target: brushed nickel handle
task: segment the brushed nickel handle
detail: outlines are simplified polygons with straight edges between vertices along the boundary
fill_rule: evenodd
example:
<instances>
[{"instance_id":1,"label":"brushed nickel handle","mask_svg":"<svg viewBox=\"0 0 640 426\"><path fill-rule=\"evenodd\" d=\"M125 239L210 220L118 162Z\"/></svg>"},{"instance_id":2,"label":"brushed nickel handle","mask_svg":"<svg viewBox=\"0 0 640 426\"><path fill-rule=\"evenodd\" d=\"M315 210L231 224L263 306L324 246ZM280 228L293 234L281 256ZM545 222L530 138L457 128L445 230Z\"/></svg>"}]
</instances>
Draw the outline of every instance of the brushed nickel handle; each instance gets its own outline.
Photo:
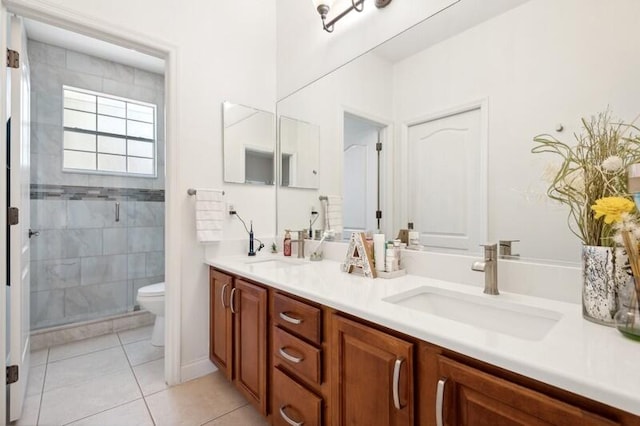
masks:
<instances>
[{"instance_id":1,"label":"brushed nickel handle","mask_svg":"<svg viewBox=\"0 0 640 426\"><path fill-rule=\"evenodd\" d=\"M443 409L444 395L445 385L448 378L443 378L438 381L437 385L436 402L435 412L436 414L436 426L443 426L444 422L443 421Z\"/></svg>"},{"instance_id":2,"label":"brushed nickel handle","mask_svg":"<svg viewBox=\"0 0 640 426\"><path fill-rule=\"evenodd\" d=\"M220 297L221 303L223 308L226 308L225 302L224 301L226 290L228 286L228 284L224 284L221 291L221 299Z\"/></svg>"},{"instance_id":3,"label":"brushed nickel handle","mask_svg":"<svg viewBox=\"0 0 640 426\"><path fill-rule=\"evenodd\" d=\"M232 314L236 314L235 305L235 293L237 289L237 288L234 287L231 291L230 296L230 306Z\"/></svg>"},{"instance_id":4,"label":"brushed nickel handle","mask_svg":"<svg viewBox=\"0 0 640 426\"><path fill-rule=\"evenodd\" d=\"M296 357L289 354L285 351L285 348L279 348L279 353L282 357L291 362L296 364L301 362L305 359L302 357Z\"/></svg>"},{"instance_id":5,"label":"brushed nickel handle","mask_svg":"<svg viewBox=\"0 0 640 426\"><path fill-rule=\"evenodd\" d=\"M120 204L121 203L117 202L115 204L115 222L119 222L120 220Z\"/></svg>"},{"instance_id":6,"label":"brushed nickel handle","mask_svg":"<svg viewBox=\"0 0 640 426\"><path fill-rule=\"evenodd\" d=\"M398 358L395 362L393 374L393 388L392 390L394 406L398 410L402 409L400 402L399 390L400 374L401 368L405 358Z\"/></svg>"},{"instance_id":7,"label":"brushed nickel handle","mask_svg":"<svg viewBox=\"0 0 640 426\"><path fill-rule=\"evenodd\" d=\"M287 322L297 325L301 324L304 321L301 319L294 318L290 316L283 312L280 312L279 315L281 319Z\"/></svg>"},{"instance_id":8,"label":"brushed nickel handle","mask_svg":"<svg viewBox=\"0 0 640 426\"><path fill-rule=\"evenodd\" d=\"M284 410L287 406L286 405L279 407L279 412L282 419L287 423L292 426L303 426L305 422L297 422L292 419L286 414Z\"/></svg>"}]
</instances>

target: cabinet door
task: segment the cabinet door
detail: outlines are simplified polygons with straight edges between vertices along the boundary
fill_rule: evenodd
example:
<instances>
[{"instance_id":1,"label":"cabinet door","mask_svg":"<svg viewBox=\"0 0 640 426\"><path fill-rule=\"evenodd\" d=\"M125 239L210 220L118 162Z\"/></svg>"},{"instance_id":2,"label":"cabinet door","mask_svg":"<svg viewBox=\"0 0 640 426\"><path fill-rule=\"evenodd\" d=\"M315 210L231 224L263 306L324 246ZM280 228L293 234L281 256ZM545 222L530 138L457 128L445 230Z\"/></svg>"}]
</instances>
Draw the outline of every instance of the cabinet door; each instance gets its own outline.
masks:
<instances>
[{"instance_id":1,"label":"cabinet door","mask_svg":"<svg viewBox=\"0 0 640 426\"><path fill-rule=\"evenodd\" d=\"M235 381L236 385L249 401L253 403L262 415L266 415L266 382L267 360L266 356L267 318L267 290L242 280L237 279L235 283L232 309L234 313L235 341Z\"/></svg>"},{"instance_id":2,"label":"cabinet door","mask_svg":"<svg viewBox=\"0 0 640 426\"><path fill-rule=\"evenodd\" d=\"M436 397L436 401L441 400L441 404L436 403L436 416L441 415L445 425L460 426L489 425L493 426L528 425L561 425L565 426L612 425L618 424L540 393L505 380L441 356L438 362L440 377L441 398Z\"/></svg>"},{"instance_id":3,"label":"cabinet door","mask_svg":"<svg viewBox=\"0 0 640 426\"><path fill-rule=\"evenodd\" d=\"M231 312L229 308L229 299L232 288L232 277L215 270L211 269L210 278L210 359L225 375L231 381L233 372L232 365L232 340L233 336L232 331L232 319Z\"/></svg>"},{"instance_id":4,"label":"cabinet door","mask_svg":"<svg viewBox=\"0 0 640 426\"><path fill-rule=\"evenodd\" d=\"M383 425L396 426L413 424L413 344L364 325L338 316L334 316L334 329L332 347L334 378L332 383L333 425Z\"/></svg>"}]
</instances>

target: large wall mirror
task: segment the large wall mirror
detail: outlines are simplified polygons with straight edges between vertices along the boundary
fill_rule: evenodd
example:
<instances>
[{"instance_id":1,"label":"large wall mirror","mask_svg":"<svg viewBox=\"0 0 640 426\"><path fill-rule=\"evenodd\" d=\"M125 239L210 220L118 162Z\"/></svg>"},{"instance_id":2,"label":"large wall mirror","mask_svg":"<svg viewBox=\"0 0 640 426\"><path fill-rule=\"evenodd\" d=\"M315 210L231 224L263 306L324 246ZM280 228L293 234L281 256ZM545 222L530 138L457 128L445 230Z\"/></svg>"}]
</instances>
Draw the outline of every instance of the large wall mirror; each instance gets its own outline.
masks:
<instances>
[{"instance_id":1,"label":"large wall mirror","mask_svg":"<svg viewBox=\"0 0 640 426\"><path fill-rule=\"evenodd\" d=\"M228 102L223 102L222 106L223 122L223 138L224 182L274 185L274 180L275 149L274 145L275 131L274 114L244 105Z\"/></svg>"},{"instance_id":2,"label":"large wall mirror","mask_svg":"<svg viewBox=\"0 0 640 426\"><path fill-rule=\"evenodd\" d=\"M640 112L640 87L636 70L640 68L640 29L634 19L640 15L640 2L629 0L563 0L471 1L463 0L277 103L277 116L291 116L320 126L320 169L328 171L320 175L316 191L294 191L289 187L278 190L278 229L308 227L310 207L320 208L319 195L343 196L343 225L346 230L349 218L372 216L378 208L383 212L379 227L390 237L413 221L423 243L431 249L473 254L481 253L477 242L495 242L500 239L520 240L513 249L523 257L576 263L580 256L580 241L568 230L566 209L546 198L545 171L559 159L531 153L533 137L546 132L569 144L575 144L574 133L581 133L580 120L610 109L613 116L630 123ZM378 176L371 173L375 157L346 139L359 132L357 123L373 123L364 133L374 133L383 145ZM377 228L377 223L359 220L357 227ZM380 193L379 207L369 200Z\"/></svg>"}]
</instances>

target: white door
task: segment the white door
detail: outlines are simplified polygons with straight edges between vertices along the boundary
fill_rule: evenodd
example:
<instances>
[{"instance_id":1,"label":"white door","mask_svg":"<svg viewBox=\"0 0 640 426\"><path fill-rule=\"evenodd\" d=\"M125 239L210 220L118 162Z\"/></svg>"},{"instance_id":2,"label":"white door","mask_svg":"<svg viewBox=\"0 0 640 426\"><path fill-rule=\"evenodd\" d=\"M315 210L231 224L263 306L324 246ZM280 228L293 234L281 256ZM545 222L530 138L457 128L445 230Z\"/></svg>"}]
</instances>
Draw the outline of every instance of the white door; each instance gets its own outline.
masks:
<instances>
[{"instance_id":1,"label":"white door","mask_svg":"<svg viewBox=\"0 0 640 426\"><path fill-rule=\"evenodd\" d=\"M486 234L486 225L482 222L485 216L483 199L486 195L486 188L483 188L482 166L481 109L477 108L410 126L408 130L408 220L414 223L414 229L420 233L421 244L425 246L468 251L478 251L478 245L485 242Z\"/></svg>"},{"instance_id":2,"label":"white door","mask_svg":"<svg viewBox=\"0 0 640 426\"><path fill-rule=\"evenodd\" d=\"M19 52L20 58L19 68L11 69L11 96L10 157L9 206L19 209L19 223L9 227L9 266L10 298L8 302L10 313L9 338L9 365L17 365L19 369L19 380L9 386L9 416L11 421L18 419L21 415L29 375L30 335L30 275L29 271L30 253L29 249L30 199L30 95L29 72L27 53L26 35L21 18L11 17L10 37L8 44L10 49Z\"/></svg>"}]
</instances>

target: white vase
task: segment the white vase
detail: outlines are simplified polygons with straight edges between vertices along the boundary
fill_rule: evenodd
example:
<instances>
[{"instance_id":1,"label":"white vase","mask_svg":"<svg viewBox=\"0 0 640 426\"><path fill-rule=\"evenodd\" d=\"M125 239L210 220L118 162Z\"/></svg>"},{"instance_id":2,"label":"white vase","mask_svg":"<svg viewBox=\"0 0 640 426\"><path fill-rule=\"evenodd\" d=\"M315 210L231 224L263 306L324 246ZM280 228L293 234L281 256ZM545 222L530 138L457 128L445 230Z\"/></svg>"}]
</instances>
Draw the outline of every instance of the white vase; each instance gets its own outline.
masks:
<instances>
[{"instance_id":1,"label":"white vase","mask_svg":"<svg viewBox=\"0 0 640 426\"><path fill-rule=\"evenodd\" d=\"M619 291L629 278L630 274L627 267L628 263L628 258L623 248L615 248L599 246L590 246L584 245L582 251L582 262L583 284L582 298L583 316L587 320L604 325L615 326L615 321L614 317L619 308Z\"/></svg>"}]
</instances>

